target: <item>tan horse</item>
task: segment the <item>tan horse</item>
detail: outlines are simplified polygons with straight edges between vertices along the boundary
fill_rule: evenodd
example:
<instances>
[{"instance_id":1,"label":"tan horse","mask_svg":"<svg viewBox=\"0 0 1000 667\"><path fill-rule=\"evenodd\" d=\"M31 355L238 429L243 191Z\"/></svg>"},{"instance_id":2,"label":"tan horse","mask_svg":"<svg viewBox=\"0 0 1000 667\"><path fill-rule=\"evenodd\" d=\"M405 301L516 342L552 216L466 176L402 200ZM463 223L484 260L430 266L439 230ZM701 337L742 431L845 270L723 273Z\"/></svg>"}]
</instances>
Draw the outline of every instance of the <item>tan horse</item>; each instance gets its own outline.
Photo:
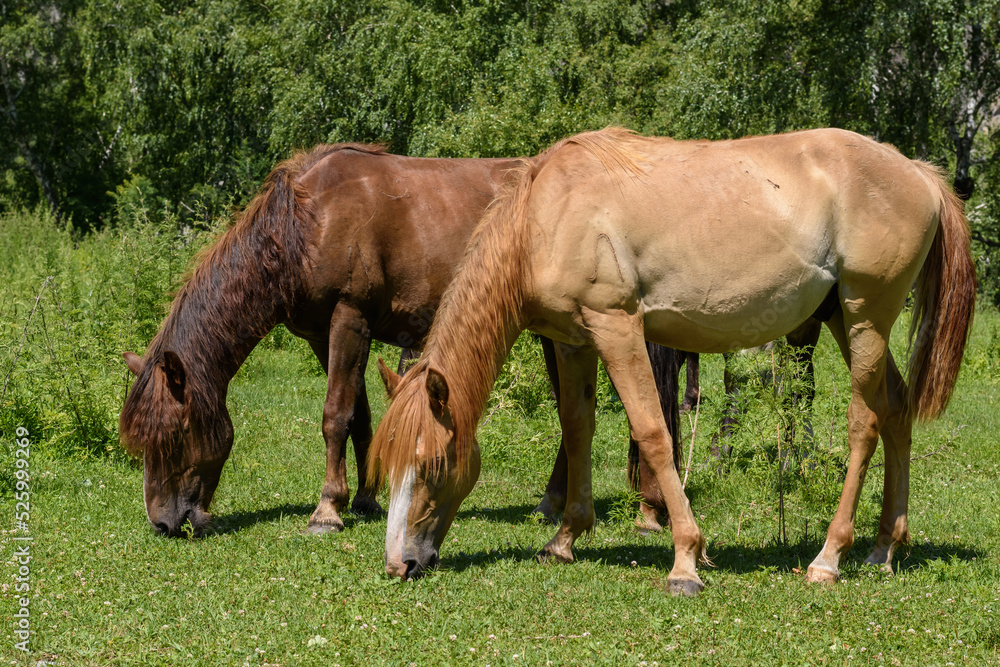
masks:
<instances>
[{"instance_id":1,"label":"tan horse","mask_svg":"<svg viewBox=\"0 0 1000 667\"><path fill-rule=\"evenodd\" d=\"M690 351L719 352L755 346L791 332L812 316L826 321L851 371L852 396L848 412L849 465L843 492L824 545L807 572L810 581L836 581L840 559L853 544L855 514L862 484L880 433L886 449L884 504L872 561L891 571L892 549L908 540L907 515L911 421L936 417L945 409L955 384L973 314L975 278L962 206L932 166L906 158L893 148L846 131L827 129L723 142L681 142L612 130L576 135L523 165L521 177L483 218L438 312L420 363L393 388L394 399L372 442L370 475L388 474L391 496L386 542L386 571L394 576L413 577L436 562L443 537L480 470L475 430L500 365L521 329L528 328L555 340L560 380L560 418L570 463L568 495L562 526L541 554L570 562L574 539L594 525L590 459L597 360L602 359L627 411L632 434L663 492L673 524L675 560L667 585L673 593L694 594L704 588L695 568L706 547L672 463L671 442L657 400L644 339ZM889 334L915 281L914 338L907 386L888 349Z\"/></svg>"}]
</instances>

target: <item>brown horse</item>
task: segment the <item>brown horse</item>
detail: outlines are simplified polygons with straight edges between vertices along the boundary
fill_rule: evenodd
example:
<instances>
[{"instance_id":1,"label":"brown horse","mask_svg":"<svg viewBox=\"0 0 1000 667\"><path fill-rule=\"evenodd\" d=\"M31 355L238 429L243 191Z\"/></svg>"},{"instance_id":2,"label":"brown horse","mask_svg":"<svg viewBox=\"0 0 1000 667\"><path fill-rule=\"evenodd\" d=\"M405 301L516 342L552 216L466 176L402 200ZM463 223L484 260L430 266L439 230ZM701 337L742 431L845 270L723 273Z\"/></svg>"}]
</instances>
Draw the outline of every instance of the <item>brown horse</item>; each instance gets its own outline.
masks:
<instances>
[{"instance_id":1,"label":"brown horse","mask_svg":"<svg viewBox=\"0 0 1000 667\"><path fill-rule=\"evenodd\" d=\"M371 437L371 416L363 378L372 339L407 348L420 345L428 329L438 302L478 220L515 161L498 159L421 159L391 155L374 146L343 144L317 147L277 166L239 220L205 253L174 301L171 311L143 357L123 355L137 377L120 415L120 437L129 451L144 458L144 501L150 522L159 532L178 536L186 520L199 533L209 521L208 509L233 442L233 429L226 406L227 385L258 342L279 322L308 342L329 377L322 427L326 448L326 475L318 506L308 521L310 533L343 529L341 514L349 500L345 451L348 435L353 442L361 487L350 506L358 513L380 512L375 487L364 484L367 447ZM556 471L540 510L552 519L564 503L566 474Z\"/></svg>"},{"instance_id":2,"label":"brown horse","mask_svg":"<svg viewBox=\"0 0 1000 667\"><path fill-rule=\"evenodd\" d=\"M936 418L946 407L955 384L973 315L976 278L961 204L934 168L855 133L832 129L722 142L681 142L611 130L574 136L520 167L521 176L484 216L437 314L421 360L396 386L393 401L372 440L370 476L388 475L391 495L386 541L386 572L411 578L435 563L446 531L479 474L480 458L474 432L500 365L522 328L553 338L559 370L562 433L569 461L567 499L562 525L542 554L571 562L573 541L594 524L590 461L597 359L601 357L628 413L631 432L666 501L672 523L675 557L667 589L692 595L704 588L695 568L706 547L672 463L673 445L658 404L644 339L696 352L720 352L751 347L787 334L813 316L827 323L851 372L852 396L848 412L849 466L840 502L822 549L808 569L809 581L836 581L841 557L853 545L855 512L864 478L880 434L886 451L884 501L875 549L868 560L890 570L894 547L908 540L907 512L912 419ZM888 337L916 281L908 385L888 351Z\"/></svg>"}]
</instances>

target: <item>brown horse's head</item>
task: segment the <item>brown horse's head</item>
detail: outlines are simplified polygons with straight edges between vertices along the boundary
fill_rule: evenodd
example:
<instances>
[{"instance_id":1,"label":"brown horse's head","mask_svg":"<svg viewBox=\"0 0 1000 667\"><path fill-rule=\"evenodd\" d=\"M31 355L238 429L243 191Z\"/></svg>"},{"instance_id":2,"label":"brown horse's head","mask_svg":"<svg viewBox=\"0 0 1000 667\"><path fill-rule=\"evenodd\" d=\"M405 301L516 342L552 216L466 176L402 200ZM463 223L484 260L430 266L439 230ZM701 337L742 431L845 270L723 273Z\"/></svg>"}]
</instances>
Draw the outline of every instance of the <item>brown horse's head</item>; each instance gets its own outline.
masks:
<instances>
[{"instance_id":1,"label":"brown horse's head","mask_svg":"<svg viewBox=\"0 0 1000 667\"><path fill-rule=\"evenodd\" d=\"M369 475L387 474L390 486L390 502L387 526L385 561L386 573L408 579L418 577L438 562L439 549L461 503L474 487L480 472L480 452L474 438L457 437L453 408L450 404L448 383L440 372L420 363L401 378L384 366L380 361L380 374L393 401L375 434L370 451Z\"/></svg>"},{"instance_id":2,"label":"brown horse's head","mask_svg":"<svg viewBox=\"0 0 1000 667\"><path fill-rule=\"evenodd\" d=\"M144 359L128 351L123 355L129 368L137 376L123 408L120 419L120 437L127 450L143 459L144 500L150 524L159 532L171 536L182 536L184 525L189 522L194 535L200 534L210 521L208 509L233 442L233 429L225 404L225 396L206 395L197 389L195 380L189 376L179 356L168 350Z\"/></svg>"}]
</instances>

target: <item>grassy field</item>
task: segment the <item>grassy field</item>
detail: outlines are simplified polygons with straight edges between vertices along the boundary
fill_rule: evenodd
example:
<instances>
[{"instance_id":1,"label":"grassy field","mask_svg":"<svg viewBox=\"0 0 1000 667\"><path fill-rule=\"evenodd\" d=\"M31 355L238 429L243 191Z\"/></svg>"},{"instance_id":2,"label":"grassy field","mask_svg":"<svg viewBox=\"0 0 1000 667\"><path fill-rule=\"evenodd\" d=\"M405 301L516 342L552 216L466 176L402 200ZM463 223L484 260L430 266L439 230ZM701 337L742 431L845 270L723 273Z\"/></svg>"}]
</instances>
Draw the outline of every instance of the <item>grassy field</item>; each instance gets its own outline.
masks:
<instances>
[{"instance_id":1,"label":"grassy field","mask_svg":"<svg viewBox=\"0 0 1000 667\"><path fill-rule=\"evenodd\" d=\"M846 451L846 372L826 332L817 353L816 450L804 462L783 473L786 540L779 540L779 485L776 455L778 412L766 389L747 399L750 408L723 476L708 451L722 402L720 357L703 357L703 398L687 490L716 567L701 571L707 589L696 599L674 599L663 592L673 554L669 532L642 536L630 528L633 515L625 481L626 417L606 386L602 391L594 458L598 527L576 544L574 565L538 564L533 557L555 531L528 516L546 482L560 431L542 378L525 364L511 389L498 389L481 432L484 472L446 539L439 568L420 581L405 583L386 578L382 567L385 521L348 516L345 532L319 537L302 534L321 487L324 456L319 423L326 380L297 340L257 350L234 381L228 398L237 438L214 502L215 532L200 540L172 540L155 536L147 524L141 498L141 470L117 457L31 455L30 657L14 648L15 581L13 504L5 499L2 519L4 634L0 657L7 664L112 665L480 664L485 665L605 664L858 664L923 665L1000 664L1000 316L980 312L956 396L944 419L916 429L910 511L913 545L896 556L897 576L888 577L860 564L871 547L881 500L880 450L859 504L858 541L845 563L838 586L807 586L801 573L818 551L836 503ZM377 417L384 411L383 393L372 363L367 378ZM745 361L750 371L771 361Z\"/></svg>"}]
</instances>

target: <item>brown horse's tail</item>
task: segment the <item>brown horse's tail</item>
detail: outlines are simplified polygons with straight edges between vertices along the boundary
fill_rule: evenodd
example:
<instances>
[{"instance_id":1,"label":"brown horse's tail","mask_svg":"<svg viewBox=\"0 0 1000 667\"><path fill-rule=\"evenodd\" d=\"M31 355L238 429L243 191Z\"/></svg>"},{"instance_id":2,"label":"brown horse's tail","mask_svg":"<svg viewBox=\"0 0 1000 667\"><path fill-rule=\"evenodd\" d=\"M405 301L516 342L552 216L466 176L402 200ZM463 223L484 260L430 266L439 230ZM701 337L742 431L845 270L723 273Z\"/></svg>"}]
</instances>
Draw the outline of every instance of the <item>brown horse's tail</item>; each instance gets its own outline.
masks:
<instances>
[{"instance_id":1,"label":"brown horse's tail","mask_svg":"<svg viewBox=\"0 0 1000 667\"><path fill-rule=\"evenodd\" d=\"M970 233L961 202L944 181L939 170L926 163L915 161L940 193L940 223L929 253L917 278L914 310L910 328L911 353L908 369L909 382L907 404L911 415L922 422L938 417L947 407L955 385L974 314L976 283L975 267L970 249Z\"/></svg>"}]
</instances>

